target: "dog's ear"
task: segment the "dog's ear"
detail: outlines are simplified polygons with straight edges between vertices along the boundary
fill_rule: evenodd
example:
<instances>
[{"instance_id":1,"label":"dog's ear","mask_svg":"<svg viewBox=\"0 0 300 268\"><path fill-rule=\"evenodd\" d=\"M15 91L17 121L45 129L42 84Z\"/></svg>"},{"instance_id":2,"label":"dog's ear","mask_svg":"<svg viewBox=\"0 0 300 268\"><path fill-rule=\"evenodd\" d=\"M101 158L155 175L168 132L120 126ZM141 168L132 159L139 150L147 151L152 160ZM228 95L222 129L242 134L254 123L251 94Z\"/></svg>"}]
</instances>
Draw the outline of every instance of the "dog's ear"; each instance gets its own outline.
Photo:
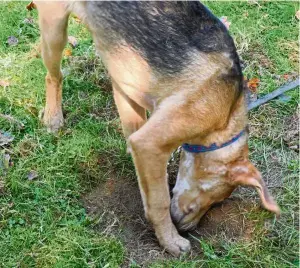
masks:
<instances>
[{"instance_id":1,"label":"dog's ear","mask_svg":"<svg viewBox=\"0 0 300 268\"><path fill-rule=\"evenodd\" d=\"M228 174L232 184L236 186L240 185L249 186L255 187L257 190L261 199L263 205L266 209L275 213L278 215L280 214L280 209L269 192L265 184L259 171L255 167L248 159L241 160L228 164Z\"/></svg>"}]
</instances>

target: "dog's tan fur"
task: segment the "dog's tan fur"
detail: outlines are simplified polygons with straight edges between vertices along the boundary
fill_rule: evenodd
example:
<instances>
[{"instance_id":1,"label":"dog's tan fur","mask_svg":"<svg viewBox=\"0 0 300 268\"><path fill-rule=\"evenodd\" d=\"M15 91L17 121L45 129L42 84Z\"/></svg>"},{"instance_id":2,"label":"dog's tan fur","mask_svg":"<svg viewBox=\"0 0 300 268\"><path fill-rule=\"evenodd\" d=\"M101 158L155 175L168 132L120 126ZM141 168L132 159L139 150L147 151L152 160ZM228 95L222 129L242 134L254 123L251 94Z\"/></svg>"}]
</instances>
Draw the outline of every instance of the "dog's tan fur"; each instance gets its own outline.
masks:
<instances>
[{"instance_id":1,"label":"dog's tan fur","mask_svg":"<svg viewBox=\"0 0 300 268\"><path fill-rule=\"evenodd\" d=\"M160 244L170 252L176 255L191 248L189 242L180 236L172 222L170 214L170 199L167 181L166 167L171 152L184 142L208 145L214 142L220 144L226 141L246 127L247 122L245 105L242 95L237 102L234 87L216 79L223 71L229 69L232 63L226 54L216 53L207 54L191 52L196 60L176 77L165 77L153 71L145 60L127 45L123 44L122 48L114 49L97 35L92 25L85 16L85 2L51 2L37 1L36 5L39 12L39 19L42 37L42 53L45 65L48 71L46 78L46 103L43 120L45 125L53 132L63 125L63 119L61 102L62 96L62 75L60 69L60 63L63 49L67 39L67 20L71 11L85 21L93 36L97 48L109 72L112 81L115 101L121 118L124 134L128 142L128 147L133 156L146 215L153 225ZM231 150L224 148L221 153L215 152L195 156L193 167L193 176L189 180L190 184L198 184L198 179L213 173L223 178L222 188L216 187L214 191L207 191L201 199L201 207L183 222L185 224L191 222L196 223L213 202L224 200L238 184L249 184L262 189L261 193L266 207L274 211L278 211L276 204L269 198L264 198L266 191L256 170L248 160L246 136ZM186 206L190 204L191 200L199 198L199 192L185 191L178 197L175 214L188 214ZM146 110L152 111L152 116L146 122ZM247 175L250 179L246 182L240 175Z\"/></svg>"}]
</instances>

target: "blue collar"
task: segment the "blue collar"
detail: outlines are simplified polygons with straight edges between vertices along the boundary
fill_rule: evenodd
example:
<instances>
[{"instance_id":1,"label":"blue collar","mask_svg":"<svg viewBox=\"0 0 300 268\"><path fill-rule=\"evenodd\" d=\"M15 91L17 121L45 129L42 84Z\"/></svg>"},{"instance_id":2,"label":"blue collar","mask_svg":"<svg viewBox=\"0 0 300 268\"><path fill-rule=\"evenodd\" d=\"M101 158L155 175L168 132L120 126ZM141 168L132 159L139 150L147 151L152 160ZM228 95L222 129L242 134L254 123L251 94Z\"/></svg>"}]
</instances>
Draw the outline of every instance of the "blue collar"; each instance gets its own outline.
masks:
<instances>
[{"instance_id":1,"label":"blue collar","mask_svg":"<svg viewBox=\"0 0 300 268\"><path fill-rule=\"evenodd\" d=\"M220 145L219 146L214 143L208 146L200 145L196 145L188 144L186 143L182 145L182 147L185 151L193 153L202 153L217 150L227 146L233 143L239 139L245 132L245 130L242 130L240 133L235 136L230 140Z\"/></svg>"}]
</instances>

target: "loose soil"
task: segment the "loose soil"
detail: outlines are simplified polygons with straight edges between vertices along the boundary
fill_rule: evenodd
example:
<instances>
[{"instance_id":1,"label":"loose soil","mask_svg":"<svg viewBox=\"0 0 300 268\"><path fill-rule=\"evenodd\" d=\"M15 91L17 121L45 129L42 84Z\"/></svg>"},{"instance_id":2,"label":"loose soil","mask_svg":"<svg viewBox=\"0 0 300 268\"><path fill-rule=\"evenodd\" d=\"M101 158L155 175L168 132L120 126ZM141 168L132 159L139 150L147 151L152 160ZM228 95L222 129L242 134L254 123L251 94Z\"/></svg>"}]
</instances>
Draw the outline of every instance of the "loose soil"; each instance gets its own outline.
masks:
<instances>
[{"instance_id":1,"label":"loose soil","mask_svg":"<svg viewBox=\"0 0 300 268\"><path fill-rule=\"evenodd\" d=\"M128 266L129 263L137 263L143 265L156 260L173 258L172 256L161 249L151 227L145 219L142 203L137 182L132 178L119 178L117 179L112 177L108 180L100 184L90 192L83 196L84 205L89 215L95 219L94 228L101 233L108 236L114 236L121 240L125 246L126 250L126 260L124 267ZM233 241L243 239L249 239L251 235L253 223L247 220L244 213L251 209L251 202L242 200L238 197L232 197L217 205L210 209L208 213L203 217L198 226L193 232L182 234L192 242L192 249L190 257L202 255L199 239L210 238L210 242L217 243L225 238Z\"/></svg>"}]
</instances>

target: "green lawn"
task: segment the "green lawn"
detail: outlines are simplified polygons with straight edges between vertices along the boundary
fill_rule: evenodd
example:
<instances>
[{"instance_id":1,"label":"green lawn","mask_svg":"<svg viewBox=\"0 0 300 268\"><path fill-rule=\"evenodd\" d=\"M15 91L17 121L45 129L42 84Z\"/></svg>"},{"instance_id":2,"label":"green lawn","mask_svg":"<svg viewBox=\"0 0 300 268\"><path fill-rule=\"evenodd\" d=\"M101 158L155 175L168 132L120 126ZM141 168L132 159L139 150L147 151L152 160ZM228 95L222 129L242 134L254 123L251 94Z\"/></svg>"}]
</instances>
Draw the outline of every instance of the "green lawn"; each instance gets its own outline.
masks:
<instances>
[{"instance_id":1,"label":"green lawn","mask_svg":"<svg viewBox=\"0 0 300 268\"><path fill-rule=\"evenodd\" d=\"M44 104L44 82L45 70L37 51L39 36L36 10L28 12L25 7L27 2L0 2L0 82L6 80L10 86L0 86L0 115L9 115L16 120L0 117L0 129L10 133L15 137L10 145L0 147L0 267L118 267L124 263L137 267L139 263L127 259L128 249L117 233L107 235L94 228L96 219L87 213L81 197L107 180L112 169L117 178L126 177L134 178L133 164L126 152L126 146L119 129L119 122L109 90L109 81L99 60L95 55L94 47L89 32L72 16L70 20L69 35L75 36L80 44L72 52L72 56L65 56L63 60L64 82L64 110L66 118L65 127L56 135L48 134L37 117ZM177 259L155 260L147 264L154 267L297 267L299 263L298 249L299 201L298 157L296 152L289 148L290 129L298 122L290 117L296 113L298 103L297 90L287 93L291 98L289 102L272 101L250 113L251 138L249 142L252 160L258 165L283 211L281 218L276 219L269 213L260 208L255 191L240 191L236 195L245 200L251 201L253 205L244 216L252 225L251 238L231 239L221 236L199 238L201 249L199 253ZM296 2L207 2L208 5L217 16L227 16L231 24L230 29L244 64L244 72L247 78L259 78L258 95L270 92L298 74L298 22L294 15L299 8ZM18 45L10 45L6 42L11 35L18 39ZM112 159L102 166L98 159L103 155ZM28 179L29 171L34 171L36 178ZM32 25L23 21L30 17L34 18ZM4 162L9 154L10 164ZM25 126L20 127L19 121Z\"/></svg>"}]
</instances>

